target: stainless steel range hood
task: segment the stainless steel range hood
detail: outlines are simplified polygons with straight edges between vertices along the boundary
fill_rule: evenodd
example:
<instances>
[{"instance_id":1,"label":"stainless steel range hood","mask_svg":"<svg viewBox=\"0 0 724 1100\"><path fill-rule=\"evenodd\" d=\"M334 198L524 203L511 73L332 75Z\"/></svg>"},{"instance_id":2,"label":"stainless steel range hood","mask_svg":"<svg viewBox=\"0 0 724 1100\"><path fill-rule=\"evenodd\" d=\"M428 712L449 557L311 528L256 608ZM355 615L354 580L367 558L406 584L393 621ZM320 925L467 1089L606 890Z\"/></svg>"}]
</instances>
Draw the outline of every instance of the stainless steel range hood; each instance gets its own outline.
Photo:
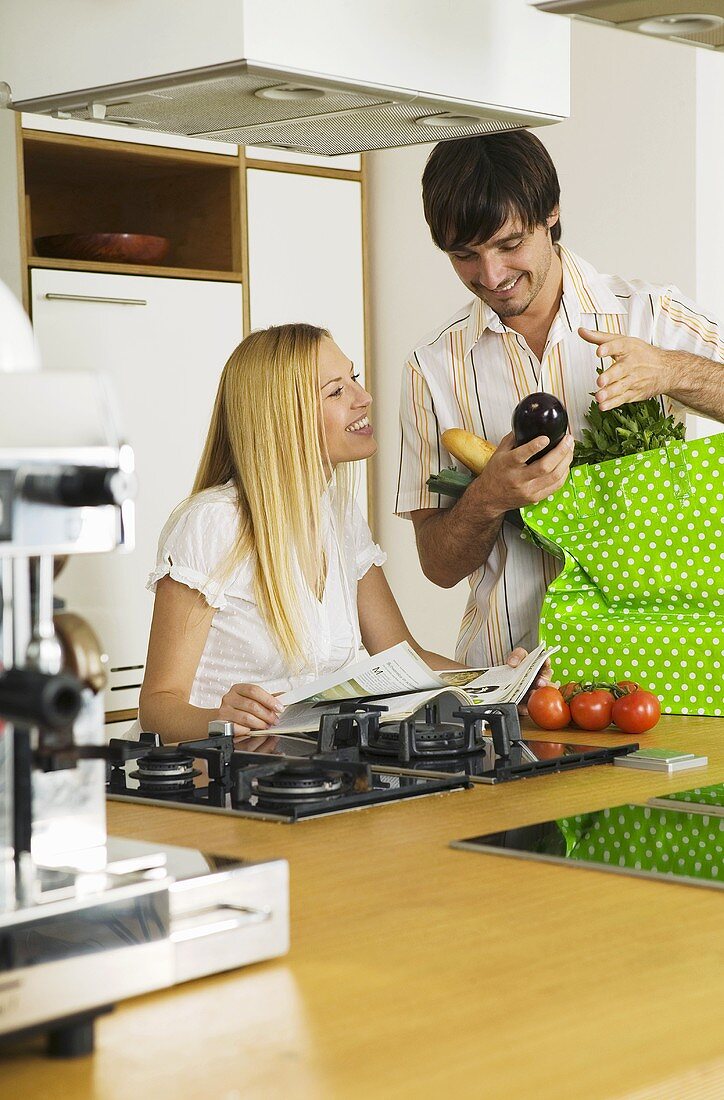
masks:
<instances>
[{"instance_id":1,"label":"stainless steel range hood","mask_svg":"<svg viewBox=\"0 0 724 1100\"><path fill-rule=\"evenodd\" d=\"M622 29L714 50L724 50L724 0L531 0L532 4L541 11L576 17Z\"/></svg>"},{"instance_id":2,"label":"stainless steel range hood","mask_svg":"<svg viewBox=\"0 0 724 1100\"><path fill-rule=\"evenodd\" d=\"M548 20L523 0L458 0L444 5L435 0L330 0L205 0L200 4L179 5L177 0L71 0L3 0L3 30L0 39L0 79L9 86L9 105L18 110L222 140L243 145L282 146L328 155L399 146L558 121L569 112L569 28L566 20ZM538 66L525 59L539 57Z\"/></svg>"}]
</instances>

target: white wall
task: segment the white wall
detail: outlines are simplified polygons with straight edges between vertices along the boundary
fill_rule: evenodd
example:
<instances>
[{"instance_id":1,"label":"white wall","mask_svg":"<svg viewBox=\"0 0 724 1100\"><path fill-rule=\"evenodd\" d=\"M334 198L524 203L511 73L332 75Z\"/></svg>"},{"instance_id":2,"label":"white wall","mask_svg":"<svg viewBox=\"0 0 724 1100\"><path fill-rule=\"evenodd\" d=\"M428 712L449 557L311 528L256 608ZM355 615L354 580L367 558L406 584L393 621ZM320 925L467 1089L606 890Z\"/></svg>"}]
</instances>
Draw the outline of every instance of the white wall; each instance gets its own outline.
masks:
<instances>
[{"instance_id":1,"label":"white wall","mask_svg":"<svg viewBox=\"0 0 724 1100\"><path fill-rule=\"evenodd\" d=\"M605 271L676 283L689 295L696 294L696 125L696 50L576 22L572 26L572 119L537 131L557 163L562 185L562 223L565 243ZM465 581L450 592L436 588L422 577L410 524L393 516L399 441L397 415L401 366L412 345L466 301L466 292L430 240L421 210L420 177L430 147L369 153L369 234L374 422L380 448L374 467L376 534L389 556L386 573L414 635L428 646L451 654L468 589Z\"/></svg>"},{"instance_id":2,"label":"white wall","mask_svg":"<svg viewBox=\"0 0 724 1100\"><path fill-rule=\"evenodd\" d=\"M717 317L724 317L724 201L724 144L722 140L722 105L724 101L724 57L702 50L697 52L696 80L698 105L696 135L697 178L696 206L697 220L697 264L696 297L704 309L711 310Z\"/></svg>"},{"instance_id":3,"label":"white wall","mask_svg":"<svg viewBox=\"0 0 724 1100\"><path fill-rule=\"evenodd\" d=\"M446 592L432 585L423 577L418 561L412 524L393 515L400 444L398 413L401 369L415 342L464 301L464 292L447 259L433 247L421 210L420 179L431 146L418 147L368 154L368 239L371 339L368 357L373 398L372 417L379 446L372 473L375 533L388 555L385 572L414 636L429 646L452 656L468 589L467 581Z\"/></svg>"},{"instance_id":4,"label":"white wall","mask_svg":"<svg viewBox=\"0 0 724 1100\"><path fill-rule=\"evenodd\" d=\"M696 204L696 231L697 253L696 276L696 301L716 318L724 318L724 188L724 147L722 143L722 105L724 101L724 57L702 50L697 52L696 78L697 98L696 153L697 177ZM724 425L699 417L691 417L690 434L699 437L724 431Z\"/></svg>"},{"instance_id":5,"label":"white wall","mask_svg":"<svg viewBox=\"0 0 724 1100\"><path fill-rule=\"evenodd\" d=\"M672 281L693 298L696 290L695 207L696 181L696 49L574 21L572 40L572 116L566 122L536 131L555 161L561 182L563 241L603 271L664 282Z\"/></svg>"}]
</instances>

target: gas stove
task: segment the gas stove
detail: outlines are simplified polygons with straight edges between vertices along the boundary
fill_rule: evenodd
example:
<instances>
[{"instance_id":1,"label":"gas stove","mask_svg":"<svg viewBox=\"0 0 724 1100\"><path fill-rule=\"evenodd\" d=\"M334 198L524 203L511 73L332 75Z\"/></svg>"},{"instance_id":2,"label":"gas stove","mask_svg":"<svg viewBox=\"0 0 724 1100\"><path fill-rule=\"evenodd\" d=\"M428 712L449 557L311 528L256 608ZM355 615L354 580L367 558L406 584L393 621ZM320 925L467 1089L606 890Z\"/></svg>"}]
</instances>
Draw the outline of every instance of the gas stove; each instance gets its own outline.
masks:
<instances>
[{"instance_id":1,"label":"gas stove","mask_svg":"<svg viewBox=\"0 0 724 1100\"><path fill-rule=\"evenodd\" d=\"M548 773L612 762L615 756L628 754L638 748L637 743L608 747L571 743L556 743L522 737L517 706L511 703L453 707L436 702L427 705L409 721L385 723L383 707L352 701L339 705L335 736L338 741L352 741L355 735L345 727L345 715L356 714L359 732L357 742L362 758L374 760L392 759L419 776L438 777L448 774L464 775L471 783L492 784Z\"/></svg>"},{"instance_id":2,"label":"gas stove","mask_svg":"<svg viewBox=\"0 0 724 1100\"><path fill-rule=\"evenodd\" d=\"M139 742L111 740L106 792L111 799L218 812L273 821L289 822L411 798L468 788L471 784L463 774L418 775L414 770L397 766L393 760L381 763L363 759L358 746L329 745L321 732L316 741L283 737L271 752L247 753L234 749L231 723L211 723L209 738L163 747L157 734L142 734Z\"/></svg>"},{"instance_id":3,"label":"gas stove","mask_svg":"<svg viewBox=\"0 0 724 1100\"><path fill-rule=\"evenodd\" d=\"M185 807L275 821L290 822L411 798L468 788L475 783L492 783L610 762L614 756L636 750L637 744L609 747L543 742L522 738L517 709L513 704L462 707L441 719L436 705L429 705L416 719L385 723L384 707L350 699L321 714L317 737L282 736L270 752L247 753L234 748L231 723L210 722L208 738L163 747L157 734L142 734L140 741L111 740L106 794L112 799Z\"/></svg>"}]
</instances>

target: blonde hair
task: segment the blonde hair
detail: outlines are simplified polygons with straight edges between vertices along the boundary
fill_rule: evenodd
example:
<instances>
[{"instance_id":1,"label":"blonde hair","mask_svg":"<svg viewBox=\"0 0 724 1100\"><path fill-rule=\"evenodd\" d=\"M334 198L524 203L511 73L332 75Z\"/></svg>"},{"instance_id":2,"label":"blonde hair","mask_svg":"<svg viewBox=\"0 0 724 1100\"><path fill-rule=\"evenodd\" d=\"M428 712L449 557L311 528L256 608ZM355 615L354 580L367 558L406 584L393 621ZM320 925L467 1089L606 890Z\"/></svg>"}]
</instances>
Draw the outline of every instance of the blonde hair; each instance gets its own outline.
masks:
<instances>
[{"instance_id":1,"label":"blonde hair","mask_svg":"<svg viewBox=\"0 0 724 1100\"><path fill-rule=\"evenodd\" d=\"M321 423L318 366L319 343L330 334L325 329L302 323L277 326L253 332L236 348L223 368L207 436L191 495L233 481L238 494L239 531L237 541L223 567L226 576L249 554L254 561L254 594L271 634L286 658L297 668L305 662L304 644L307 634L304 599L295 565L315 598L322 598L327 569L322 526L322 499L332 477ZM333 477L336 484L334 499L338 520L351 501L351 477L347 463Z\"/></svg>"}]
</instances>

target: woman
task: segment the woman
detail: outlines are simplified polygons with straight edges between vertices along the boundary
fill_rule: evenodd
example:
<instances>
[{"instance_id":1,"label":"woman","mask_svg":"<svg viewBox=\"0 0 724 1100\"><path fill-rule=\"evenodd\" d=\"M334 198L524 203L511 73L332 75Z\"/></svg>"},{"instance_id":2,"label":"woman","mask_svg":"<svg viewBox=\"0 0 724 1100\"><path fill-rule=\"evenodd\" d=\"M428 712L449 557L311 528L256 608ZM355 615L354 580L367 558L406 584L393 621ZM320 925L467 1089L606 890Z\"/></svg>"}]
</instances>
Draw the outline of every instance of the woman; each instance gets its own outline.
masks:
<instances>
[{"instance_id":1,"label":"woman","mask_svg":"<svg viewBox=\"0 0 724 1100\"><path fill-rule=\"evenodd\" d=\"M174 511L161 534L157 564L148 584L156 596L139 716L142 728L158 732L165 741L176 742L206 736L208 723L215 718L233 722L236 742L251 750L264 748L283 708L275 696L338 669L356 658L362 645L372 654L405 640L435 669L458 667L455 661L422 649L409 633L381 569L385 558L353 500L352 463L372 457L377 447L367 415L371 402L352 366L324 329L294 323L252 333L233 352L222 373L209 431L191 496ZM509 660L516 665L526 652L516 649Z\"/></svg>"}]
</instances>

